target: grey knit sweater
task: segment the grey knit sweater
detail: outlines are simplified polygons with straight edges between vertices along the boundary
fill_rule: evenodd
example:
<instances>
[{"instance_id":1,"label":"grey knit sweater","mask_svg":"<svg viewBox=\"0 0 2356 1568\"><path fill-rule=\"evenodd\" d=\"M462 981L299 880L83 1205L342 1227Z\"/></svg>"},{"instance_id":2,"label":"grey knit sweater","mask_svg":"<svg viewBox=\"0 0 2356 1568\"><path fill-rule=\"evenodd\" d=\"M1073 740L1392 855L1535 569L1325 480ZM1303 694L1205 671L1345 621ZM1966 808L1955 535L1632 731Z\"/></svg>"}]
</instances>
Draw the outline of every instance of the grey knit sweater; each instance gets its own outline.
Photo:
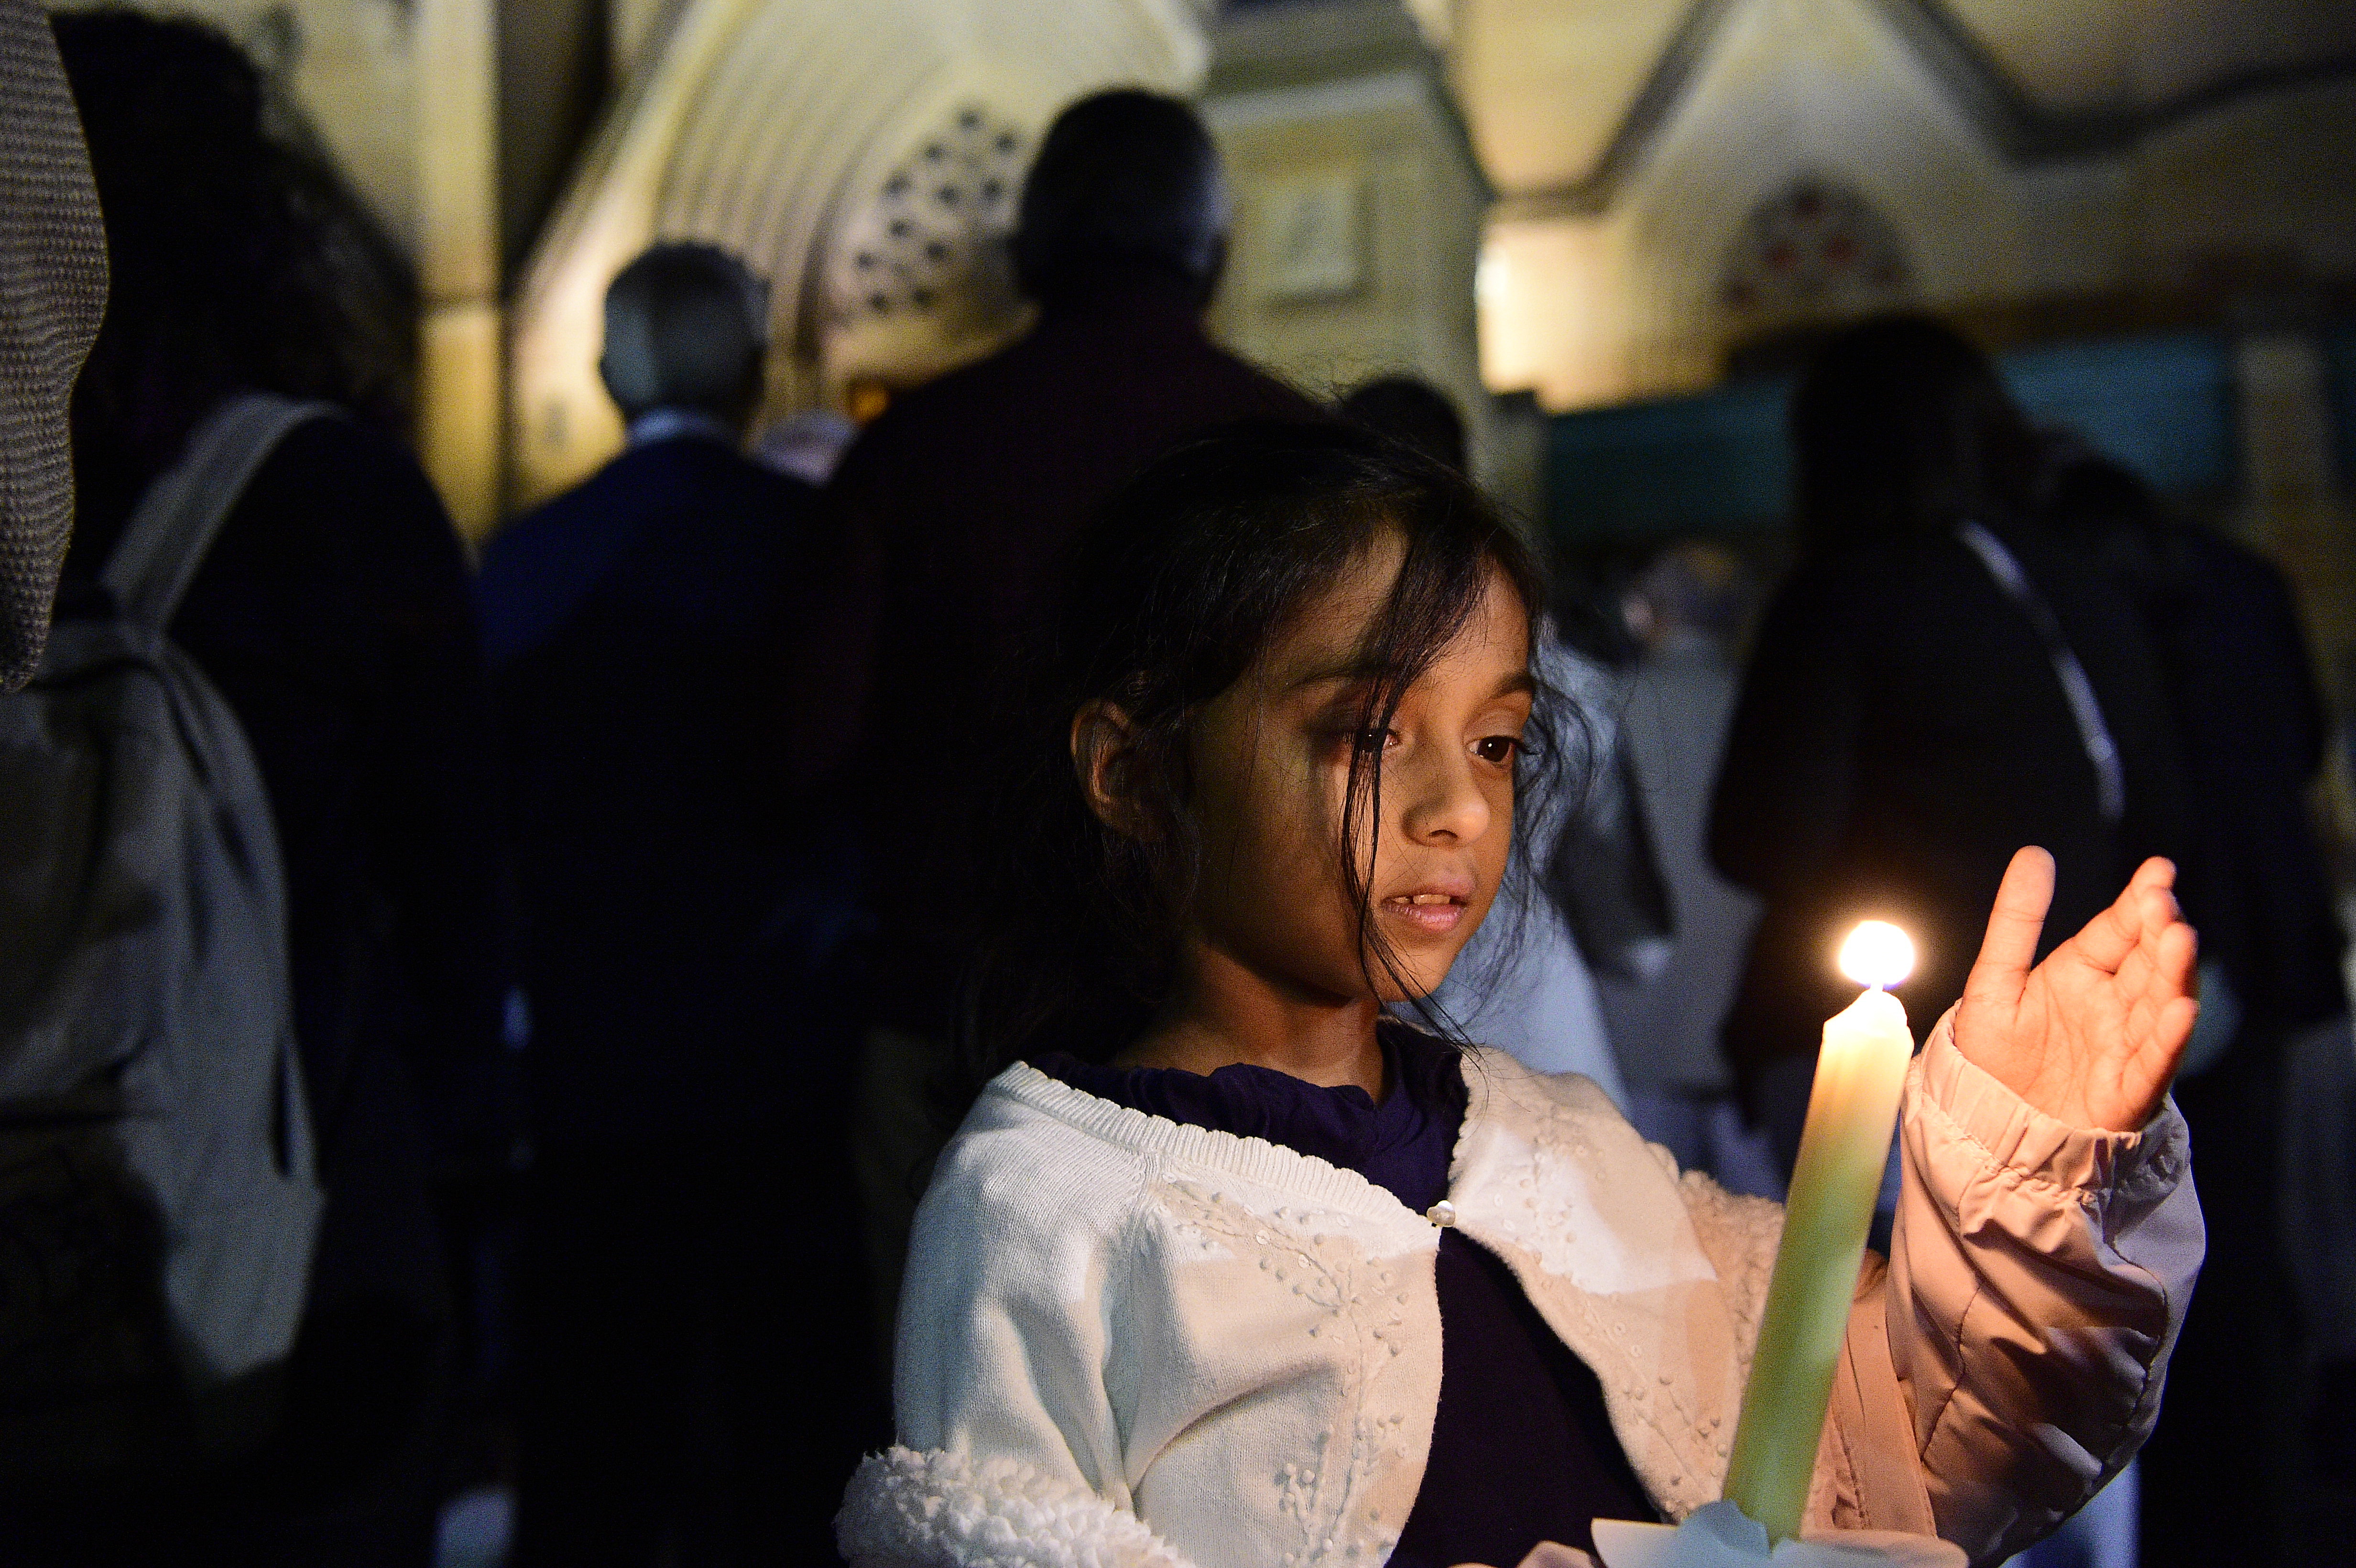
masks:
<instances>
[{"instance_id":1,"label":"grey knit sweater","mask_svg":"<svg viewBox=\"0 0 2356 1568\"><path fill-rule=\"evenodd\" d=\"M98 330L107 286L105 240L80 125L46 13L34 0L0 0L0 689L13 689L29 677L41 655L59 571L73 524L73 485L68 413L74 381Z\"/></svg>"}]
</instances>

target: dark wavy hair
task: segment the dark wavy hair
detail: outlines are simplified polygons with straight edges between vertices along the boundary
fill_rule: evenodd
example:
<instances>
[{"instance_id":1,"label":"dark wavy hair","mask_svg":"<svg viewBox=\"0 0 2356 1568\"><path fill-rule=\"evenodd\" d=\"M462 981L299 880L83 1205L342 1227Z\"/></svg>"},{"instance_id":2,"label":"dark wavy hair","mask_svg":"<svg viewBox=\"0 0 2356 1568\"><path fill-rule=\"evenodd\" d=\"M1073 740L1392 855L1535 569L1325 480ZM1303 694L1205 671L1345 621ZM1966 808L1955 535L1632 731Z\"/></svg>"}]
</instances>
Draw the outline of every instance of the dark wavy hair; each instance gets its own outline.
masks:
<instances>
[{"instance_id":1,"label":"dark wavy hair","mask_svg":"<svg viewBox=\"0 0 2356 1568\"><path fill-rule=\"evenodd\" d=\"M391 429L405 426L414 351L414 284L404 261L334 169L294 110L235 43L204 24L109 8L58 14L53 23L91 155L108 240L111 291L102 327L75 389L72 414L79 494L75 556L101 554L149 481L174 459L197 423L225 397L246 389L337 401Z\"/></svg>"},{"instance_id":2,"label":"dark wavy hair","mask_svg":"<svg viewBox=\"0 0 2356 1568\"><path fill-rule=\"evenodd\" d=\"M1136 1040L1169 997L1183 930L1203 866L1186 762L1190 726L1203 706L1239 679L1276 636L1387 532L1406 547L1398 575L1357 651L1370 679L1359 723L1369 731L1387 725L1408 689L1467 624L1494 571L1504 572L1535 626L1546 596L1538 561L1467 479L1397 442L1350 426L1252 423L1231 427L1176 451L1141 474L1100 511L1069 559L1059 613L1037 652L982 837L982 904L997 923L968 987L963 1032L976 1081L1016 1059L1055 1050L1100 1061ZM1070 751L1071 724L1081 707L1099 699L1118 703L1136 728L1130 784L1151 828L1132 837L1107 827L1087 804ZM1354 750L1336 854L1358 912L1362 960L1370 983L1386 971L1438 1033L1453 1034L1427 997L1416 995L1372 923L1367 872L1349 846L1380 810L1380 752ZM1545 751L1559 699L1542 691L1530 754ZM1516 816L1526 816L1529 796L1518 788Z\"/></svg>"}]
</instances>

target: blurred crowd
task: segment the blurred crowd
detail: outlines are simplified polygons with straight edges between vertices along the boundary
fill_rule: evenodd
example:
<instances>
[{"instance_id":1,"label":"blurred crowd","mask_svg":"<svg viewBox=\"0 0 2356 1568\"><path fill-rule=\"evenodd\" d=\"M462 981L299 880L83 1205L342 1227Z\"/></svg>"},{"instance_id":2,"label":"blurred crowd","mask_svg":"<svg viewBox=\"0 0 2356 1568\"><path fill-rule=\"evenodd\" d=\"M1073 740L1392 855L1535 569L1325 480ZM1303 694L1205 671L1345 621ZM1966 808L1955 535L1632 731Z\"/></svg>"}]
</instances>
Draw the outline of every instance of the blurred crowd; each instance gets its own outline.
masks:
<instances>
[{"instance_id":1,"label":"blurred crowd","mask_svg":"<svg viewBox=\"0 0 2356 1568\"><path fill-rule=\"evenodd\" d=\"M1035 318L1010 347L893 399L867 425L809 419L755 436L770 318L762 280L712 246L659 243L613 281L599 370L627 426L626 448L581 487L507 525L471 562L403 438L412 302L394 255L248 59L215 32L116 10L59 15L5 6L0 593L20 691L1 699L0 827L0 1540L27 1563L408 1564L453 1561L454 1496L511 1498L517 1565L832 1562L831 1516L858 1454L889 1441L890 1328L912 1211L958 1104L963 965L992 914L968 842L1001 699L1081 521L1126 475L1184 438L1239 418L1355 421L1463 469L1461 411L1408 377L1315 399L1214 345L1202 323L1225 263L1228 200L1213 142L1183 103L1128 90L1084 99L1054 123L1023 189L1012 263ZM2049 1561L2294 1562L2320 1503L2356 1486L2356 1083L2332 876L2308 811L2334 733L2283 575L2065 432L2033 428L1980 350L1928 317L1852 326L1819 351L1794 394L1791 548L1667 539L1599 571L1568 560L1538 672L1580 717L1518 837L1532 875L1436 998L1467 1036L1601 1084L1648 1137L1735 1190L1779 1197L1795 1153L1820 1025L1847 1001L1826 951L1861 916L1906 925L1924 959L1900 993L1919 1032L1955 1002L2008 858L2033 842L2059 865L2049 946L2099 912L2143 857L2169 856L2201 943L2202 1019L2176 1094L2195 1138L2211 1251L2140 1473ZM196 1066L208 1029L241 1042L230 1067Z\"/></svg>"}]
</instances>

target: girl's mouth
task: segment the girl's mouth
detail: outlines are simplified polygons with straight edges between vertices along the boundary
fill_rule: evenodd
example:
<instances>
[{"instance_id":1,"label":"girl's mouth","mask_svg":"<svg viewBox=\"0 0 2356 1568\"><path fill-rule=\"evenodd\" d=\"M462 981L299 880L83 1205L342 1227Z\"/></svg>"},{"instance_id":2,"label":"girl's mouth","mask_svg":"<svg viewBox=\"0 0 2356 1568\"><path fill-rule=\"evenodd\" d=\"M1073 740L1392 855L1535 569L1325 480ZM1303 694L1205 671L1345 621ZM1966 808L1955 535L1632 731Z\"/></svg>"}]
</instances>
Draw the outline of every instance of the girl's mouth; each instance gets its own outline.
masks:
<instances>
[{"instance_id":1,"label":"girl's mouth","mask_svg":"<svg viewBox=\"0 0 2356 1568\"><path fill-rule=\"evenodd\" d=\"M1462 919L1468 907L1464 899L1444 892L1422 891L1394 896L1382 900L1383 911L1429 933L1440 934L1452 931Z\"/></svg>"}]
</instances>

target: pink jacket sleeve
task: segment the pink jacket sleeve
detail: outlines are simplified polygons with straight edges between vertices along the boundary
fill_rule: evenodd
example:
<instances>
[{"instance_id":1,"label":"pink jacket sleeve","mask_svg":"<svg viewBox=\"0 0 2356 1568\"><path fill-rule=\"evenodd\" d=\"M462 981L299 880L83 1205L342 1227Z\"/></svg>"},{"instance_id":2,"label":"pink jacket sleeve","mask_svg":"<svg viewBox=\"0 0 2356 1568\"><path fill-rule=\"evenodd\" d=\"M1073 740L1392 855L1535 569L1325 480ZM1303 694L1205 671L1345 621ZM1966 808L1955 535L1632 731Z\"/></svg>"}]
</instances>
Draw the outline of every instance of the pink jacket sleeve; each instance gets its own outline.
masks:
<instances>
[{"instance_id":1,"label":"pink jacket sleeve","mask_svg":"<svg viewBox=\"0 0 2356 1568\"><path fill-rule=\"evenodd\" d=\"M2073 1128L2032 1108L1954 1049L1950 1013L1911 1068L1902 1130L1904 1180L1889 1265L1869 1255L1839 1370L1809 1509L1815 1528L1879 1528L1937 1534L1964 1547L1976 1563L1994 1563L2046 1533L2127 1464L2156 1421L2168 1362L2202 1256L2205 1232L2190 1169L2187 1127L2170 1103L2140 1132L2118 1134Z\"/></svg>"}]
</instances>

